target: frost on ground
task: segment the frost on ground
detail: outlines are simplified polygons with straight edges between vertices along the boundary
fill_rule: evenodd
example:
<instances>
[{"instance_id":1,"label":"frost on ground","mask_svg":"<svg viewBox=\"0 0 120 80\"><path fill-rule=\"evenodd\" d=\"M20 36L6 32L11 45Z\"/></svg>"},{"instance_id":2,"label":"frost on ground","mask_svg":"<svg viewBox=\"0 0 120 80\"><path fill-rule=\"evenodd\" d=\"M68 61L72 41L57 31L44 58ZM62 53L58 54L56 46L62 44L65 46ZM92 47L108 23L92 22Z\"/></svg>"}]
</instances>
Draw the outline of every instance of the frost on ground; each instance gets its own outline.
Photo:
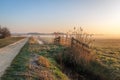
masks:
<instances>
[{"instance_id":1,"label":"frost on ground","mask_svg":"<svg viewBox=\"0 0 120 80\"><path fill-rule=\"evenodd\" d=\"M5 47L0 49L0 78L2 76L7 68L8 67L9 67L11 63L14 58L19 52L21 49L25 44L28 40L28 38L24 38L26 39L23 39L19 41L9 45Z\"/></svg>"}]
</instances>

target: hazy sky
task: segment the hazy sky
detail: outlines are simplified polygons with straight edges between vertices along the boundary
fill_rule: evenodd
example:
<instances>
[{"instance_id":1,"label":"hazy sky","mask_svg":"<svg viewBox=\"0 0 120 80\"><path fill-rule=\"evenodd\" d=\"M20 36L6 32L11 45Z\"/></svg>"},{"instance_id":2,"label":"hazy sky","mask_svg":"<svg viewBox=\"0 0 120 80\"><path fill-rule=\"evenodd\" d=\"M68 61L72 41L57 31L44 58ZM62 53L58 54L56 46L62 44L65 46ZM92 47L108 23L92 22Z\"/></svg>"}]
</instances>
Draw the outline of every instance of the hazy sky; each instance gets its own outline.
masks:
<instances>
[{"instance_id":1,"label":"hazy sky","mask_svg":"<svg viewBox=\"0 0 120 80\"><path fill-rule=\"evenodd\" d=\"M75 26L78 27L82 26L85 30L86 31L90 33L96 33L101 34L99 33L108 34L120 34L120 0L0 0L0 25L5 26L6 26L13 32L44 32L63 31L67 31Z\"/></svg>"}]
</instances>

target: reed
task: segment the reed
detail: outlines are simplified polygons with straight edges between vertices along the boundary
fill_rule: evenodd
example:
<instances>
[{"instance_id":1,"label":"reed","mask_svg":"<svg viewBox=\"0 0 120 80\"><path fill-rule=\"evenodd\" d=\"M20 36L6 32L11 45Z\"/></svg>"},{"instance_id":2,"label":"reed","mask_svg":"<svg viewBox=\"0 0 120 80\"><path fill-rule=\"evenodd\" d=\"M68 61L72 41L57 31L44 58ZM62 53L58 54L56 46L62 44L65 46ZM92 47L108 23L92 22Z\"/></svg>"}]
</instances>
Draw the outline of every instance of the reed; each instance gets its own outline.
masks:
<instances>
[{"instance_id":1,"label":"reed","mask_svg":"<svg viewBox=\"0 0 120 80\"><path fill-rule=\"evenodd\" d=\"M79 73L81 73L86 74L89 79L87 80L111 80L109 76L108 78L110 72L106 67L99 63L96 59L96 54L93 53L93 43L95 40L93 38L93 34L91 34L85 33L81 27L79 28L74 27L73 30L69 30L65 35L60 36L60 40L58 40L60 45L63 45L68 47L61 55L59 54L57 58L57 62L58 60L62 65L66 65L68 68L68 66L73 68L72 69Z\"/></svg>"}]
</instances>

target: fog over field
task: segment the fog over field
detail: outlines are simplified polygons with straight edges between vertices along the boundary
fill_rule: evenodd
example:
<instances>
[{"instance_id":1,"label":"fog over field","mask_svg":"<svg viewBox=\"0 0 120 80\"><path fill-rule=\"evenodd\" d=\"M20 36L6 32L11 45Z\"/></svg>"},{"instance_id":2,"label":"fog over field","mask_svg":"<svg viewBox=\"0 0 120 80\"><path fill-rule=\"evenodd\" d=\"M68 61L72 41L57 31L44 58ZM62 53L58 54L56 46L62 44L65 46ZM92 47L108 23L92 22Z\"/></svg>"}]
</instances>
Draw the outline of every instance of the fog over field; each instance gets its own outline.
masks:
<instances>
[{"instance_id":1,"label":"fog over field","mask_svg":"<svg viewBox=\"0 0 120 80\"><path fill-rule=\"evenodd\" d=\"M95 34L93 37L96 39L120 39L120 34Z\"/></svg>"}]
</instances>

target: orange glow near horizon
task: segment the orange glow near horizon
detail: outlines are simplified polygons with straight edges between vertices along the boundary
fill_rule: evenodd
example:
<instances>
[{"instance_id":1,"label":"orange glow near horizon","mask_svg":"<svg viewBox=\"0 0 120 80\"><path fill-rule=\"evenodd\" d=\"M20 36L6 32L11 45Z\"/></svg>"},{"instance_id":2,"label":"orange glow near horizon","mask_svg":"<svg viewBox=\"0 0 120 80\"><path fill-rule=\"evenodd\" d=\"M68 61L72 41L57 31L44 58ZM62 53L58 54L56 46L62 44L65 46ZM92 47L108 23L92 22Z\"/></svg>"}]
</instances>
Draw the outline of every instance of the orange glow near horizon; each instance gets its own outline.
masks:
<instances>
[{"instance_id":1,"label":"orange glow near horizon","mask_svg":"<svg viewBox=\"0 0 120 80\"><path fill-rule=\"evenodd\" d=\"M73 29L73 27L78 27L76 28L82 27L85 31L86 32L96 34L120 34L120 1L118 0L83 0L71 1L73 0L68 1L64 0L60 1L57 0L53 2L49 1L31 1L33 0L27 1L21 1L18 3L17 1L11 0L12 1L6 0L7 1L2 0L4 1L0 1L1 5L0 6L0 25L5 26L6 26L10 29L12 33L19 33L38 32L46 33L55 32L66 32Z\"/></svg>"}]
</instances>

